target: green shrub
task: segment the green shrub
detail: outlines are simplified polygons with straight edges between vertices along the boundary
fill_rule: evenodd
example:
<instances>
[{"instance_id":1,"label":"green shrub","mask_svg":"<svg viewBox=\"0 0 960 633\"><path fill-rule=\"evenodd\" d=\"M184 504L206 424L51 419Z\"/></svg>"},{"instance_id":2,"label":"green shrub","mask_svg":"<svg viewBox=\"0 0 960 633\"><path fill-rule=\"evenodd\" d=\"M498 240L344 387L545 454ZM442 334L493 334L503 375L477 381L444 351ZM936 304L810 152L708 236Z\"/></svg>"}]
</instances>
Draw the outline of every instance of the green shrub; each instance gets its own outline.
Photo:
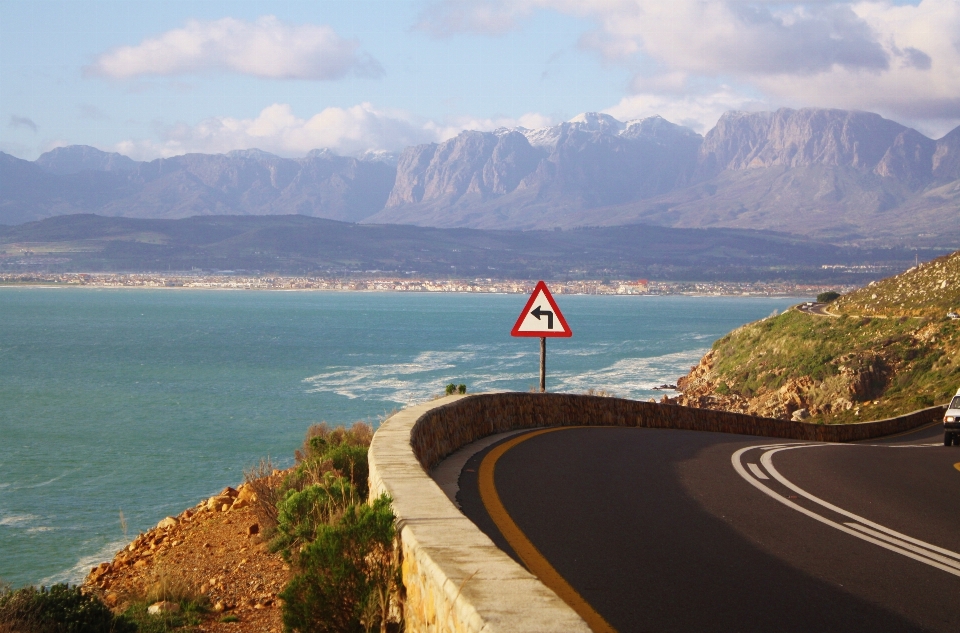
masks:
<instances>
[{"instance_id":1,"label":"green shrub","mask_svg":"<svg viewBox=\"0 0 960 633\"><path fill-rule=\"evenodd\" d=\"M295 556L298 546L313 540L321 526L335 520L348 507L359 502L348 479L328 473L322 483L309 485L300 490L293 489L287 490L283 499L278 505L278 521L275 536L270 548L281 553L289 563Z\"/></svg>"},{"instance_id":2,"label":"green shrub","mask_svg":"<svg viewBox=\"0 0 960 633\"><path fill-rule=\"evenodd\" d=\"M451 384L446 385L445 391L446 395L452 395L456 393L457 389L457 385L453 383L449 383Z\"/></svg>"},{"instance_id":3,"label":"green shrub","mask_svg":"<svg viewBox=\"0 0 960 633\"><path fill-rule=\"evenodd\" d=\"M462 394L466 394L467 388L465 384L459 384L457 387L457 392L462 395Z\"/></svg>"},{"instance_id":4,"label":"green shrub","mask_svg":"<svg viewBox=\"0 0 960 633\"><path fill-rule=\"evenodd\" d=\"M124 617L115 616L96 596L83 594L78 586L71 587L66 584L58 584L48 588L25 587L14 592L4 588L0 593L0 630L22 633L123 633L136 631L136 626Z\"/></svg>"},{"instance_id":5,"label":"green shrub","mask_svg":"<svg viewBox=\"0 0 960 633\"><path fill-rule=\"evenodd\" d=\"M369 447L374 432L371 426L359 420L349 428L339 426L331 428L328 424L324 422L310 426L307 432L303 447L295 452L297 463L320 456L331 447L347 444L347 445Z\"/></svg>"},{"instance_id":6,"label":"green shrub","mask_svg":"<svg viewBox=\"0 0 960 633\"><path fill-rule=\"evenodd\" d=\"M304 547L300 555L299 571L280 595L284 601L283 620L287 630L305 633L359 633L377 628L384 630L389 613L389 595L398 585L398 572L393 550L395 531L394 516L390 508L390 499L383 494L371 505L361 504L349 506L336 523L319 526L315 540Z\"/></svg>"},{"instance_id":7,"label":"green shrub","mask_svg":"<svg viewBox=\"0 0 960 633\"><path fill-rule=\"evenodd\" d=\"M366 498L368 493L368 448L364 446L357 446L342 444L331 448L320 457L324 461L329 461L334 469L340 473L340 475L349 479L360 498Z\"/></svg>"},{"instance_id":8,"label":"green shrub","mask_svg":"<svg viewBox=\"0 0 960 633\"><path fill-rule=\"evenodd\" d=\"M834 301L842 295L834 291L826 291L828 292L823 292L817 295L816 300L819 303L829 303Z\"/></svg>"}]
</instances>

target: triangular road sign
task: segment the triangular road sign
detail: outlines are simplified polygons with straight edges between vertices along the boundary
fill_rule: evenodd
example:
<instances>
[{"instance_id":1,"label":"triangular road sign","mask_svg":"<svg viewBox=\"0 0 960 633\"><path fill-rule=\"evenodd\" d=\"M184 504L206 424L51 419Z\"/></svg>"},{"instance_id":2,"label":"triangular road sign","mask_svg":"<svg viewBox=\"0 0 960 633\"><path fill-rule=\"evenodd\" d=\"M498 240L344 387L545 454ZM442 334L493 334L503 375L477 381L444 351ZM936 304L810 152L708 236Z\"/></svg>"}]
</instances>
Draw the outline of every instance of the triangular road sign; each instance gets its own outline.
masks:
<instances>
[{"instance_id":1,"label":"triangular road sign","mask_svg":"<svg viewBox=\"0 0 960 633\"><path fill-rule=\"evenodd\" d=\"M544 281L539 281L511 332L512 337L572 337L572 331L565 320Z\"/></svg>"}]
</instances>

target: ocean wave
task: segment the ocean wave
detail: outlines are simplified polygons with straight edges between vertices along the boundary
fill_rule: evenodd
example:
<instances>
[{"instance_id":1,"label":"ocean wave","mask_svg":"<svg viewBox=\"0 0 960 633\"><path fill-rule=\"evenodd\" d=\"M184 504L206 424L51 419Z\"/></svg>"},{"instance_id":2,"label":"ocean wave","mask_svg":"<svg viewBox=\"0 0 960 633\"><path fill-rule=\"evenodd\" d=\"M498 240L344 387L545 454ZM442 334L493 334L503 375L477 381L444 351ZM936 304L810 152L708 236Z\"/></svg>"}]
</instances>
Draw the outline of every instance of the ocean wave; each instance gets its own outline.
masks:
<instances>
[{"instance_id":1,"label":"ocean wave","mask_svg":"<svg viewBox=\"0 0 960 633\"><path fill-rule=\"evenodd\" d=\"M331 368L328 372L312 376L302 381L309 385L307 393L327 392L351 399L375 399L395 402L405 405L423 401L443 392L452 372L443 370L456 370L456 382L466 382L472 392L501 390L508 386L517 389L517 383L528 383L533 388L538 382L538 374L531 360L537 356L536 352L519 353L502 347L498 355L496 348L481 355L475 351L425 352L406 363ZM624 358L602 368L548 373L548 386L552 392L583 393L590 389L604 390L626 398L650 397L661 384L674 382L702 357L708 348L699 348L657 356ZM481 356L482 364L473 364ZM580 352L575 355L591 355Z\"/></svg>"},{"instance_id":2,"label":"ocean wave","mask_svg":"<svg viewBox=\"0 0 960 633\"><path fill-rule=\"evenodd\" d=\"M69 568L40 580L38 584L48 586L59 583L80 584L90 571L92 567L99 563L112 560L115 554L128 544L128 538L109 542L101 547L97 552L80 558L73 566Z\"/></svg>"},{"instance_id":3,"label":"ocean wave","mask_svg":"<svg viewBox=\"0 0 960 633\"><path fill-rule=\"evenodd\" d=\"M692 364L696 364L710 348L702 348L658 356L621 359L605 368L568 374L548 375L548 388L553 384L551 390L575 393L582 393L590 389L604 390L625 398L636 398L649 395L654 388L666 383L674 383L679 376L685 374Z\"/></svg>"},{"instance_id":4,"label":"ocean wave","mask_svg":"<svg viewBox=\"0 0 960 633\"><path fill-rule=\"evenodd\" d=\"M35 515L27 514L7 514L9 515L0 516L0 526L20 528L41 518Z\"/></svg>"},{"instance_id":5,"label":"ocean wave","mask_svg":"<svg viewBox=\"0 0 960 633\"><path fill-rule=\"evenodd\" d=\"M306 393L332 392L352 399L370 395L394 394L396 396L407 393L420 392L426 389L434 388L434 382L442 386L443 380L438 378L426 381L413 379L418 374L423 374L457 367L458 363L468 362L475 359L477 352L469 350L455 351L427 351L419 354L409 362L392 364L381 364L353 367L331 367L329 371L305 378L302 382L310 385ZM397 402L408 402L409 400L391 397L385 398Z\"/></svg>"},{"instance_id":6,"label":"ocean wave","mask_svg":"<svg viewBox=\"0 0 960 633\"><path fill-rule=\"evenodd\" d=\"M50 479L34 484L18 484L20 483L12 484L7 483L5 484L0 484L0 487L6 487L11 490L30 489L45 487L63 478L73 471L67 471L59 475Z\"/></svg>"}]
</instances>

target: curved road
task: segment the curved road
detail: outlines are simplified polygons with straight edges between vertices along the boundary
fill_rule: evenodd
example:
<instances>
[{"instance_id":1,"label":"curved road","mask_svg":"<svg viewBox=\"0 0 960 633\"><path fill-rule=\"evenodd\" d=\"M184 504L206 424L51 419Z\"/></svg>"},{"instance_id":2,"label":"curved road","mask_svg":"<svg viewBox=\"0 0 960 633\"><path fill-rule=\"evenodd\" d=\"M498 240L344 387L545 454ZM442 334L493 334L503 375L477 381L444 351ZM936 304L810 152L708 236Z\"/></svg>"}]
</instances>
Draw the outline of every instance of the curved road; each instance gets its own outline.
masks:
<instances>
[{"instance_id":1,"label":"curved road","mask_svg":"<svg viewBox=\"0 0 960 633\"><path fill-rule=\"evenodd\" d=\"M580 427L536 431L511 437L474 455L461 470L459 499L464 512L504 549L538 575L598 630L650 632L895 631L960 631L960 449L943 447L938 424L910 435L867 444L812 444L724 434L640 428Z\"/></svg>"}]
</instances>

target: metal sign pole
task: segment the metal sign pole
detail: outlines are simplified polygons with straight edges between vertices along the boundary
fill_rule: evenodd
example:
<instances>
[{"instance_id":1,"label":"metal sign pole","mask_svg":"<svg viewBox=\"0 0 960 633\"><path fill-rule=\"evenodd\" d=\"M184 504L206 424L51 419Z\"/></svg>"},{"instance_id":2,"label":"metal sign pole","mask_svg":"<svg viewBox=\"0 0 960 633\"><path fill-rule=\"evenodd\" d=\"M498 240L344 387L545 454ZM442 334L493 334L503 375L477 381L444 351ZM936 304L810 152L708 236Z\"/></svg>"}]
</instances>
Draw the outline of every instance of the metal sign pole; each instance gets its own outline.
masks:
<instances>
[{"instance_id":1,"label":"metal sign pole","mask_svg":"<svg viewBox=\"0 0 960 633\"><path fill-rule=\"evenodd\" d=\"M540 337L540 392L545 393L546 367L546 337Z\"/></svg>"}]
</instances>

